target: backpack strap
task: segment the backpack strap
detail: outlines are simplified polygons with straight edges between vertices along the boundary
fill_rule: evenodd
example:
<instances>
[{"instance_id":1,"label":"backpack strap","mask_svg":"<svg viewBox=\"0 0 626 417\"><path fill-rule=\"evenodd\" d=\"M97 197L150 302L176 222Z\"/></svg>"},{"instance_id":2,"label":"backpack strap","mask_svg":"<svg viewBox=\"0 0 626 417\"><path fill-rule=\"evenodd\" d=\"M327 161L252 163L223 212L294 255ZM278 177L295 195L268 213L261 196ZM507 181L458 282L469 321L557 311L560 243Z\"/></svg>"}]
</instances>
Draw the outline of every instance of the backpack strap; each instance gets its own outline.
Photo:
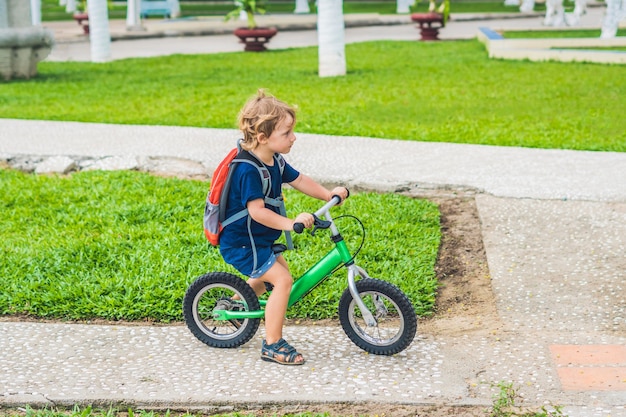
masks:
<instances>
[{"instance_id":1,"label":"backpack strap","mask_svg":"<svg viewBox=\"0 0 626 417\"><path fill-rule=\"evenodd\" d=\"M266 166L253 154L242 149L237 156L231 163L228 176L220 200L222 202L226 202L228 198L228 192L232 180L233 168L236 163L247 163L257 168L262 182L265 203L279 209L280 214L286 217L286 209L282 194L275 198L269 197L271 190L271 178L270 173ZM226 210L227 204L221 203L219 217L223 228L230 224L247 216L248 210L244 209L226 219ZM282 177L286 163L282 155L275 153L274 159L279 168ZM284 231L288 249L293 249L293 240L289 231Z\"/></svg>"},{"instance_id":2,"label":"backpack strap","mask_svg":"<svg viewBox=\"0 0 626 417\"><path fill-rule=\"evenodd\" d=\"M283 156L279 153L275 153L274 156L275 163L278 164L281 176L281 178L285 168L286 162ZM281 192L281 194L278 199L279 201L279 211L282 216L287 217L286 211L286 207L284 203L284 199ZM287 231L284 231L287 247L291 251L294 247L291 232Z\"/></svg>"},{"instance_id":3,"label":"backpack strap","mask_svg":"<svg viewBox=\"0 0 626 417\"><path fill-rule=\"evenodd\" d=\"M266 197L269 195L271 188L271 181L269 172L267 169L255 156L248 152L241 149L239 141L237 145L240 153L230 162L228 175L220 197L219 220L223 227L224 227L246 216L248 212L246 208L226 219L226 213L228 202L228 197L234 171L234 166L238 163L247 163L255 167L259 172L260 177L262 181L263 192Z\"/></svg>"},{"instance_id":4,"label":"backpack strap","mask_svg":"<svg viewBox=\"0 0 626 417\"><path fill-rule=\"evenodd\" d=\"M222 202L226 202L231 183L235 165L239 163L246 163L251 165L258 169L263 185L263 191L265 195L265 202L269 200L273 202L276 199L272 199L267 196L271 188L271 181L269 171L264 167L259 167L255 162L245 159L238 159L238 157L232 161L227 179L223 190L223 194L220 200ZM223 228L224 227L248 215L248 210L244 209L226 219L226 210L227 204L220 203L220 220Z\"/></svg>"},{"instance_id":5,"label":"backpack strap","mask_svg":"<svg viewBox=\"0 0 626 417\"><path fill-rule=\"evenodd\" d=\"M284 203L284 199L281 192L281 195L277 198L273 199L266 197L265 201L266 203L279 208L279 211L282 216L287 217L286 211L286 207ZM281 178L285 168L286 162L283 156L279 153L275 153L273 157L276 165L278 165L281 176ZM291 232L287 231L284 231L287 247L290 251L294 248L292 239Z\"/></svg>"}]
</instances>

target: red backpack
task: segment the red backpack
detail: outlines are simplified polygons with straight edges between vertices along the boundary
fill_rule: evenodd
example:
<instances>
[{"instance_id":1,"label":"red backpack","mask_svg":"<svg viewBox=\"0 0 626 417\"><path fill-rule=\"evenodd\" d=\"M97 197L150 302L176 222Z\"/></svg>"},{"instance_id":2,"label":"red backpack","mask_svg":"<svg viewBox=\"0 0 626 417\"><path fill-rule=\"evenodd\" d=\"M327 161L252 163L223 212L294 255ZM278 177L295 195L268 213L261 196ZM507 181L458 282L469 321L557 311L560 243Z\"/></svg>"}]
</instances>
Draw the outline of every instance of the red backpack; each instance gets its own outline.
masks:
<instances>
[{"instance_id":1,"label":"red backpack","mask_svg":"<svg viewBox=\"0 0 626 417\"><path fill-rule=\"evenodd\" d=\"M213 174L209 191L206 200L203 223L205 236L213 246L218 246L220 234L224 227L248 215L248 210L244 209L226 219L227 202L234 165L240 163L248 163L257 168L262 181L265 198L265 203L279 208L282 215L286 215L286 212L282 195L277 198L270 198L271 184L270 173L266 166L250 153L241 149L239 143L237 147L231 150L227 155L218 165ZM285 166L285 161L281 154L275 154L274 158L280 169L281 176ZM288 247L292 248L291 237L286 233Z\"/></svg>"}]
</instances>

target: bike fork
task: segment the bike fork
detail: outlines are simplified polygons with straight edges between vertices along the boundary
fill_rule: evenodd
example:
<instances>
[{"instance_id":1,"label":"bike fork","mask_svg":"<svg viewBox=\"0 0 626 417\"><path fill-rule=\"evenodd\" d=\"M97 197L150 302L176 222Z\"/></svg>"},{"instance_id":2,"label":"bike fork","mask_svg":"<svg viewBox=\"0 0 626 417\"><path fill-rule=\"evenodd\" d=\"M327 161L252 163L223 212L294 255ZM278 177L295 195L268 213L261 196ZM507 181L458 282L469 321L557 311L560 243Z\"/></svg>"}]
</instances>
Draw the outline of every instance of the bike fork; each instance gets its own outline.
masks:
<instances>
[{"instance_id":1,"label":"bike fork","mask_svg":"<svg viewBox=\"0 0 626 417\"><path fill-rule=\"evenodd\" d=\"M355 279L357 275L358 275L364 278L370 278L364 269L354 264L348 266L348 284L349 290L352 296L360 310L363 318L368 327L374 327L377 325L377 321L365 305L358 292Z\"/></svg>"}]
</instances>

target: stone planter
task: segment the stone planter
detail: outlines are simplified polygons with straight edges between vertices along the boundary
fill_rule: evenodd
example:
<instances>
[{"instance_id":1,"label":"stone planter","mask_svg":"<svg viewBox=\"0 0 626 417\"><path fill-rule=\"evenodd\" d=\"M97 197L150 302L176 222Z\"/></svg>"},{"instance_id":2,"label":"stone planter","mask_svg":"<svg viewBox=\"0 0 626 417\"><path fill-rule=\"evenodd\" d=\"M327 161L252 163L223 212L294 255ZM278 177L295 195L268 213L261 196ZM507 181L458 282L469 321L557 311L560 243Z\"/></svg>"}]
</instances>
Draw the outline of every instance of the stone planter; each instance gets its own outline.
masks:
<instances>
[{"instance_id":1,"label":"stone planter","mask_svg":"<svg viewBox=\"0 0 626 417\"><path fill-rule=\"evenodd\" d=\"M31 78L37 74L37 64L48 56L54 43L54 38L52 32L40 26L33 26L30 16L30 2L22 0L0 0L0 77L6 80L14 78Z\"/></svg>"},{"instance_id":2,"label":"stone planter","mask_svg":"<svg viewBox=\"0 0 626 417\"><path fill-rule=\"evenodd\" d=\"M421 39L423 41L434 41L439 40L438 35L439 29L445 26L443 14L434 12L429 12L427 13L415 13L411 15L411 20L419 24Z\"/></svg>"},{"instance_id":3,"label":"stone planter","mask_svg":"<svg viewBox=\"0 0 626 417\"><path fill-rule=\"evenodd\" d=\"M253 29L245 28L239 28L234 31L235 34L245 46L244 50L247 51L259 52L267 50L265 45L277 32L277 28L262 28L258 27Z\"/></svg>"}]
</instances>

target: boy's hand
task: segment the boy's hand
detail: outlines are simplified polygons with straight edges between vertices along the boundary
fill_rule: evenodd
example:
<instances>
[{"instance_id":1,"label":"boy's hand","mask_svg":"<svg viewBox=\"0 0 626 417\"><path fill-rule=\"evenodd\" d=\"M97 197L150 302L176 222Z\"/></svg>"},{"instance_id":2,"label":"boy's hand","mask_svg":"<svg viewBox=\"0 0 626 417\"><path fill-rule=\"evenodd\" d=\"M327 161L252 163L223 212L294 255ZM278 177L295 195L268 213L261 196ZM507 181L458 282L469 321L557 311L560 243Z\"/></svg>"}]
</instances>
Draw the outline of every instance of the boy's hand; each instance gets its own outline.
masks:
<instances>
[{"instance_id":1,"label":"boy's hand","mask_svg":"<svg viewBox=\"0 0 626 417\"><path fill-rule=\"evenodd\" d=\"M312 214L310 213L301 213L294 219L293 223L302 223L307 229L312 227L314 223L314 218ZM292 228L293 230L293 226L292 224Z\"/></svg>"},{"instance_id":2,"label":"boy's hand","mask_svg":"<svg viewBox=\"0 0 626 417\"><path fill-rule=\"evenodd\" d=\"M331 199L333 195L337 195L342 198L340 203L341 204L348 198L349 194L349 192L346 187L335 187L331 192Z\"/></svg>"}]
</instances>

